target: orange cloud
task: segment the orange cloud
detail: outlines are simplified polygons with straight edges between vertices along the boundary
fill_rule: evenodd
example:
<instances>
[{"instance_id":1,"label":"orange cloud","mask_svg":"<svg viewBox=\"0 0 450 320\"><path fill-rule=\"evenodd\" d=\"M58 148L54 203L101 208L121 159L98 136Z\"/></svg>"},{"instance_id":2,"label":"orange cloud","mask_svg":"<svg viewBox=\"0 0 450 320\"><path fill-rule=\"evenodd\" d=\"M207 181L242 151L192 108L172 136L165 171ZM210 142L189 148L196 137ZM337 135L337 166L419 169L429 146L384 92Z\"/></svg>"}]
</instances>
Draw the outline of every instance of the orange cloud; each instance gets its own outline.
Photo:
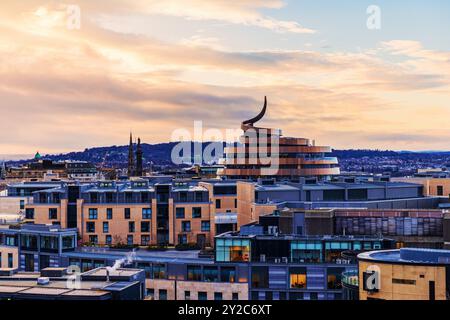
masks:
<instances>
[{"instance_id":1,"label":"orange cloud","mask_svg":"<svg viewBox=\"0 0 450 320\"><path fill-rule=\"evenodd\" d=\"M0 143L0 153L58 152L83 149L90 146L126 143L127 134L131 128L147 142L168 141L172 131L180 127L191 127L194 120L203 120L205 127L237 128L240 121L256 113L265 94L269 97L269 112L264 124L281 128L288 135L315 138L321 143L340 147L387 147L398 149L446 149L447 143L440 138L450 133L445 121L449 118L449 53L426 50L419 42L399 41L385 42L369 51L357 53L337 51L331 52L274 49L240 52L221 46L217 39L198 39L177 43L164 42L144 36L105 29L94 18L102 13L102 1L82 1L83 17L81 30L67 30L65 10L57 1L48 1L45 7L38 0L29 0L26 5L21 2L13 3L0 13L0 95L3 115L0 119L4 139ZM269 23L257 10L262 7L279 8L284 4L280 1L240 1L227 6L228 1L196 1L192 8L183 7L181 1L171 1L163 8L155 1L125 1L111 0L107 15L142 10L147 13L179 16L184 18L218 20L236 24L257 26L280 32L297 32L298 25L276 20Z\"/></svg>"}]
</instances>

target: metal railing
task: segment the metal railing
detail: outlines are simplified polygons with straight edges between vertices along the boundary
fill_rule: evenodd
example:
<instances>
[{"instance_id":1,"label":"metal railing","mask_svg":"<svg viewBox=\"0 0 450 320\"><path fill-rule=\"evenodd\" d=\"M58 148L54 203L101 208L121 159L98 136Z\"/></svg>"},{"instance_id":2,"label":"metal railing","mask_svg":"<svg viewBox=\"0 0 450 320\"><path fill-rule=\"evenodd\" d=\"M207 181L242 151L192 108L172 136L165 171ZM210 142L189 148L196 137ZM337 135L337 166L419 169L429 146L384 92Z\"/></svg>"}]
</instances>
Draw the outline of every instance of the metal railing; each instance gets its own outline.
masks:
<instances>
[{"instance_id":1,"label":"metal railing","mask_svg":"<svg viewBox=\"0 0 450 320\"><path fill-rule=\"evenodd\" d=\"M354 287L358 287L359 285L359 277L358 270L350 270L352 271L347 271L342 273L342 280L341 280L343 285Z\"/></svg>"}]
</instances>

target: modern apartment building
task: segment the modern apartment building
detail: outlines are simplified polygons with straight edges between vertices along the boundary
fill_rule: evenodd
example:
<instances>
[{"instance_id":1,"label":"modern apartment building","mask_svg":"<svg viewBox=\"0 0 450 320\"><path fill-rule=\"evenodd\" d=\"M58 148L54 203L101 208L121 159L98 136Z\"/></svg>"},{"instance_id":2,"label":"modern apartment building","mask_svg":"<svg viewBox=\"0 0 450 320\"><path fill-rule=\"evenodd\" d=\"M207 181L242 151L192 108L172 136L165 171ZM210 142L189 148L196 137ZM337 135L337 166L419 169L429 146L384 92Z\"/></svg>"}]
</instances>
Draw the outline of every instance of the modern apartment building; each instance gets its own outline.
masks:
<instances>
[{"instance_id":1,"label":"modern apartment building","mask_svg":"<svg viewBox=\"0 0 450 320\"><path fill-rule=\"evenodd\" d=\"M62 183L49 188L32 192L33 198L25 207L25 222L40 224L57 224L65 228L77 228L82 242L100 245L115 245L120 244L140 246L195 243L202 247L211 246L217 228L219 232L235 230L237 221L236 200L236 185L218 182L151 182L146 178L122 182L114 181L101 181L92 184ZM22 185L11 185L8 190L13 194L21 193Z\"/></svg>"},{"instance_id":2,"label":"modern apartment building","mask_svg":"<svg viewBox=\"0 0 450 320\"><path fill-rule=\"evenodd\" d=\"M53 226L28 224L13 226L0 226L0 268L13 269L28 272L33 272L41 270L48 267L59 267L61 264L61 254L67 252L75 250L77 246L77 229L62 229L57 225Z\"/></svg>"},{"instance_id":3,"label":"modern apartment building","mask_svg":"<svg viewBox=\"0 0 450 320\"><path fill-rule=\"evenodd\" d=\"M295 210L333 208L390 209L431 209L438 208L439 204L447 200L431 196L427 197L423 196L423 186L419 184L383 181L364 182L354 180L353 182L326 182L313 179L303 179L299 182L278 182L273 179L261 179L256 182L237 181L237 196L238 226L258 220L261 215L269 214L276 210L290 209Z\"/></svg>"},{"instance_id":4,"label":"modern apartment building","mask_svg":"<svg viewBox=\"0 0 450 320\"><path fill-rule=\"evenodd\" d=\"M331 147L323 146L316 146L314 141L303 138L282 137L281 130L268 128L256 127L254 125L257 121L261 120L265 114L267 107L267 99L265 98L263 109L257 116L249 120L243 121L241 127L244 132L240 139L240 142L229 147L225 148L225 158L219 163L224 165L225 169L219 169L218 174L227 178L240 179L256 179L260 177L269 176L279 179L287 178L288 179L313 176L322 179L327 179L334 175L338 175L340 172L337 158L328 156L331 151Z\"/></svg>"},{"instance_id":5,"label":"modern apartment building","mask_svg":"<svg viewBox=\"0 0 450 320\"><path fill-rule=\"evenodd\" d=\"M364 182L326 182L315 179L302 179L297 182L277 182L273 179L254 182L225 180L175 180L163 177L121 181L98 181L93 183L33 182L13 184L8 187L8 197L0 197L0 203L9 201L18 195L27 198L23 203L16 201L16 205L23 208L24 222L42 224L57 224L64 228L78 228L81 242L99 245L172 245L196 243L201 247L213 246L213 236L230 231L237 231L241 226L258 220L260 216L283 210L297 211L330 208L366 208L384 210L406 208L410 210L423 209L434 209L445 199L441 197L423 197L423 185L386 181Z\"/></svg>"},{"instance_id":6,"label":"modern apartment building","mask_svg":"<svg viewBox=\"0 0 450 320\"><path fill-rule=\"evenodd\" d=\"M360 252L368 250L391 248L396 244L392 240L380 237L317 236L305 236L293 234L278 234L273 227L267 228L261 225L249 225L241 228L239 233L227 233L216 237L216 247L215 259L216 263L228 263L232 265L236 263L246 263L249 268L249 299L254 300L339 300L343 298L342 294L341 277L342 273L356 269L355 259L345 256L345 252Z\"/></svg>"},{"instance_id":7,"label":"modern apartment building","mask_svg":"<svg viewBox=\"0 0 450 320\"><path fill-rule=\"evenodd\" d=\"M296 233L306 235L337 235L360 236L371 236L382 235L396 240L397 247L445 248L450 235L450 227L447 222L450 217L450 213L440 209L365 209L361 208L337 209L327 208L323 209L307 210L287 207L264 216L260 216L259 220L262 225L274 225L279 233L286 234Z\"/></svg>"}]
</instances>

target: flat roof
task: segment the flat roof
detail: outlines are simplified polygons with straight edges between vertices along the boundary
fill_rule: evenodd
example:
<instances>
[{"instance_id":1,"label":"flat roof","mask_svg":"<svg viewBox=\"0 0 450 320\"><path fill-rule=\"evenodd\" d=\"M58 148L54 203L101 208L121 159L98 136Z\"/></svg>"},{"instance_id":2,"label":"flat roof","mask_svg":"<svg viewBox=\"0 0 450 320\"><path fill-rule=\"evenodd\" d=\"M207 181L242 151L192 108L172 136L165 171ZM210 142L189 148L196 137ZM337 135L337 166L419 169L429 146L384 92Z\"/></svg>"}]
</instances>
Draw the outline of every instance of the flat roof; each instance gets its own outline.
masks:
<instances>
[{"instance_id":1,"label":"flat roof","mask_svg":"<svg viewBox=\"0 0 450 320\"><path fill-rule=\"evenodd\" d=\"M450 250L415 248L400 248L402 249L388 250L366 252L358 254L358 260L385 263L397 264L420 265L450 265Z\"/></svg>"},{"instance_id":2,"label":"flat roof","mask_svg":"<svg viewBox=\"0 0 450 320\"><path fill-rule=\"evenodd\" d=\"M327 235L312 235L306 236L295 234L287 235L289 234L280 234L276 235L264 234L242 234L239 232L229 232L216 236L216 238L228 239L232 238L239 239L254 238L258 239L277 240L313 240L336 241L359 241L380 240L378 241L387 240L392 240L385 237L370 236L334 235L333 236ZM248 225L248 227L262 228L262 226L258 225Z\"/></svg>"},{"instance_id":3,"label":"flat roof","mask_svg":"<svg viewBox=\"0 0 450 320\"><path fill-rule=\"evenodd\" d=\"M81 290L75 289L77 290L72 290L69 292L63 293L63 295L68 296L86 296L84 297L91 296L100 296L109 295L109 292L105 291L97 290L85 290L79 289Z\"/></svg>"},{"instance_id":4,"label":"flat roof","mask_svg":"<svg viewBox=\"0 0 450 320\"><path fill-rule=\"evenodd\" d=\"M132 276L141 272L141 270L139 269L135 269L122 268L115 270L111 270L109 274L111 276ZM87 272L82 275L95 276L107 276L107 269L105 268L98 268Z\"/></svg>"},{"instance_id":5,"label":"flat roof","mask_svg":"<svg viewBox=\"0 0 450 320\"><path fill-rule=\"evenodd\" d=\"M199 250L185 251L168 250L166 251L158 251L136 250L132 261L139 262L162 263L206 263L204 264L214 263L214 259L204 258L198 258ZM99 260L99 259L116 260L124 258L131 252L131 250L127 251L110 249L95 249L88 250L81 248L74 251L61 254L66 257Z\"/></svg>"},{"instance_id":6,"label":"flat roof","mask_svg":"<svg viewBox=\"0 0 450 320\"><path fill-rule=\"evenodd\" d=\"M256 185L255 190L260 191L299 191L300 189L300 188L293 186L285 184L275 184L273 185Z\"/></svg>"}]
</instances>

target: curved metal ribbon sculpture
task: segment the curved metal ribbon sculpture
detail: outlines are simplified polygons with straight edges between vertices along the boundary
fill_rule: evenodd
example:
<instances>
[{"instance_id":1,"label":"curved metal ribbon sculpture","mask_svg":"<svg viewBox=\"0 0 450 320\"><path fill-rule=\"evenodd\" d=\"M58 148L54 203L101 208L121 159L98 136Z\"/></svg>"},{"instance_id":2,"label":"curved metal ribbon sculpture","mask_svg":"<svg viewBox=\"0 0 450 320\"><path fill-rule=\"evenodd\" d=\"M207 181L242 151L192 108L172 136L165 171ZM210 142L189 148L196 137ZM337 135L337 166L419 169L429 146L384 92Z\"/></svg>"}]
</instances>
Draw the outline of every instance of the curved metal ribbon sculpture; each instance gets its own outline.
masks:
<instances>
[{"instance_id":1,"label":"curved metal ribbon sculpture","mask_svg":"<svg viewBox=\"0 0 450 320\"><path fill-rule=\"evenodd\" d=\"M241 126L243 130L245 130L244 128L252 127L253 125L253 124L262 119L265 114L267 107L267 99L265 95L264 100L264 105L262 109L258 115L253 118L249 119L250 120L243 121Z\"/></svg>"}]
</instances>

